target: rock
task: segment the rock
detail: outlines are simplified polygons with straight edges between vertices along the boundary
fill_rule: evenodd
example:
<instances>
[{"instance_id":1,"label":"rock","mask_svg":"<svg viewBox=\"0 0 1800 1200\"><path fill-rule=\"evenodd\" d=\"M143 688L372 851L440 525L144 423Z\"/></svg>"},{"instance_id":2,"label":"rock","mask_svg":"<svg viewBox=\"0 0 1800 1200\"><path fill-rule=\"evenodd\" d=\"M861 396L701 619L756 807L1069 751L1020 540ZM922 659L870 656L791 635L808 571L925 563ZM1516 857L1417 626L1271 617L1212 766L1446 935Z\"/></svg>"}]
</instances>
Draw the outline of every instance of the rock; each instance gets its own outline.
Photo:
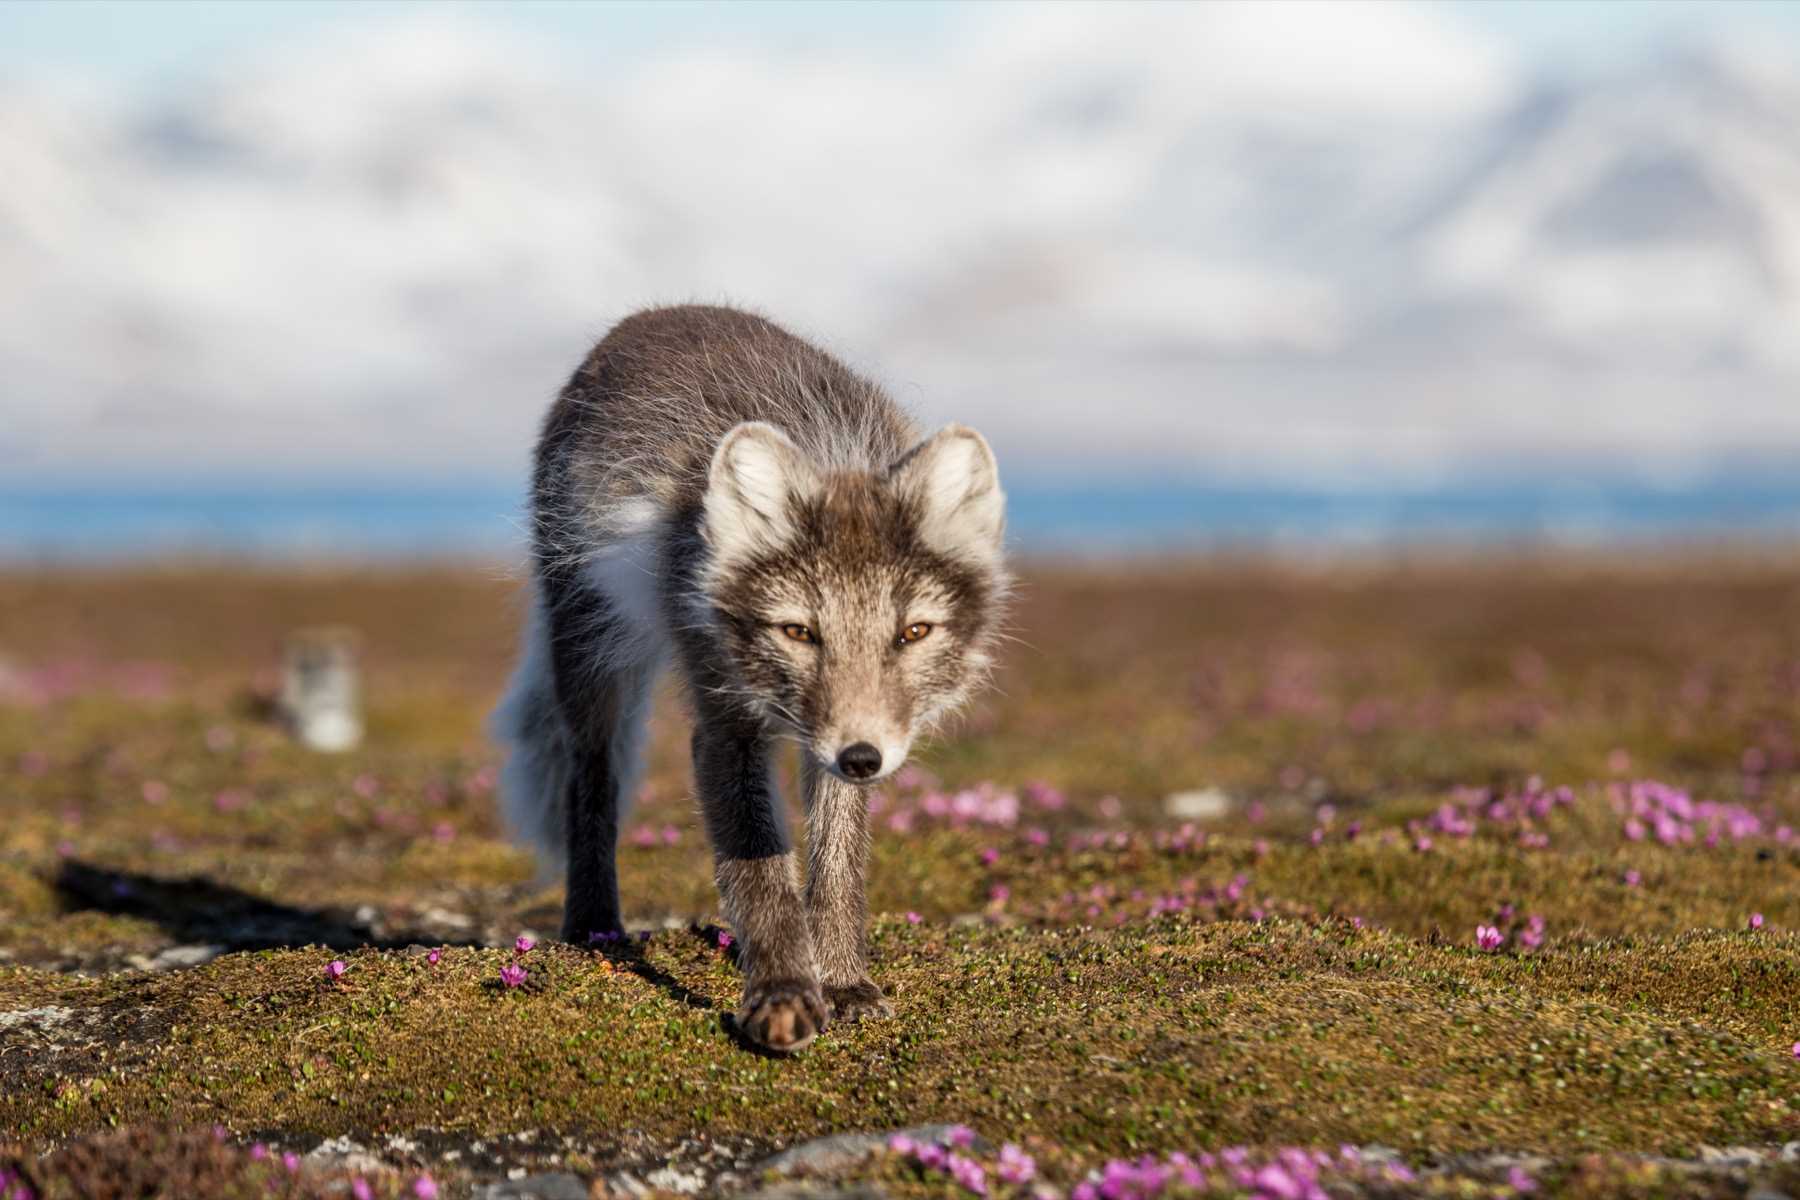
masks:
<instances>
[{"instance_id":1,"label":"rock","mask_svg":"<svg viewBox=\"0 0 1800 1200\"><path fill-rule=\"evenodd\" d=\"M150 961L148 969L157 972L178 969L200 965L217 957L225 951L225 946L217 944L192 944L172 946L160 952Z\"/></svg>"},{"instance_id":2,"label":"rock","mask_svg":"<svg viewBox=\"0 0 1800 1200\"><path fill-rule=\"evenodd\" d=\"M704 1189L706 1182L705 1176L697 1172L683 1172L672 1167L666 1166L648 1173L644 1181L655 1190L686 1195L696 1194Z\"/></svg>"},{"instance_id":3,"label":"rock","mask_svg":"<svg viewBox=\"0 0 1800 1200\"><path fill-rule=\"evenodd\" d=\"M590 1192L588 1185L578 1176L564 1172L553 1172L522 1177L474 1187L472 1194L475 1200L589 1200Z\"/></svg>"},{"instance_id":4,"label":"rock","mask_svg":"<svg viewBox=\"0 0 1800 1200\"><path fill-rule=\"evenodd\" d=\"M1182 820L1214 820L1224 818L1233 810L1234 803L1230 795L1215 786L1201 789L1176 792L1167 796L1164 801L1164 812L1171 818Z\"/></svg>"},{"instance_id":5,"label":"rock","mask_svg":"<svg viewBox=\"0 0 1800 1200\"><path fill-rule=\"evenodd\" d=\"M771 1171L783 1175L802 1173L828 1174L844 1171L859 1165L874 1153L884 1148L892 1137L904 1135L918 1142L943 1142L954 1125L935 1124L888 1132L839 1134L812 1140L780 1152L759 1163L755 1169L758 1173ZM976 1150L984 1152L989 1148L978 1138L973 1145Z\"/></svg>"}]
</instances>

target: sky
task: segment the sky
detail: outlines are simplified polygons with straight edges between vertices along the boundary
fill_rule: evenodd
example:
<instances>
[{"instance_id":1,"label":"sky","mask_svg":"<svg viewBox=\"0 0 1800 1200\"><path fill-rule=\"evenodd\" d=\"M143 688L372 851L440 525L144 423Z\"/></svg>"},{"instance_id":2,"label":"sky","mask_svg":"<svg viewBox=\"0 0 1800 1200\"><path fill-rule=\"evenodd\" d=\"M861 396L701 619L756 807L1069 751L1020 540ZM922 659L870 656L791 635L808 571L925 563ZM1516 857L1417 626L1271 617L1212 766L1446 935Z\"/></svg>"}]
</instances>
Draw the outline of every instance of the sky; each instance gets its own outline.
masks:
<instances>
[{"instance_id":1,"label":"sky","mask_svg":"<svg viewBox=\"0 0 1800 1200\"><path fill-rule=\"evenodd\" d=\"M519 477L541 407L606 324L643 303L719 298L759 306L876 374L929 423L961 419L987 431L1011 470L1048 476L1358 482L1605 471L1657 482L1800 462L1800 132L1800 4L1639 2L1204 5L702 4L13 3L0 11L0 343L0 473L38 482Z\"/></svg>"},{"instance_id":2,"label":"sky","mask_svg":"<svg viewBox=\"0 0 1800 1200\"><path fill-rule=\"evenodd\" d=\"M512 0L502 3L407 3L394 0L183 0L11 0L0 8L0 70L76 70L107 78L146 82L209 67L232 55L260 49L273 39L302 37L332 23L430 8L453 9L552 38L583 59L628 55L696 39L846 40L904 51L943 37L954 24L956 4L939 0L853 4L819 4L801 0L735 4L726 0L624 0L607 4L565 0ZM1453 18L1501 37L1522 61L1547 69L1606 70L1658 46L1718 23L1720 4L1707 0L1445 0ZM1785 0L1731 0L1731 22L1739 28L1800 40L1800 6Z\"/></svg>"}]
</instances>

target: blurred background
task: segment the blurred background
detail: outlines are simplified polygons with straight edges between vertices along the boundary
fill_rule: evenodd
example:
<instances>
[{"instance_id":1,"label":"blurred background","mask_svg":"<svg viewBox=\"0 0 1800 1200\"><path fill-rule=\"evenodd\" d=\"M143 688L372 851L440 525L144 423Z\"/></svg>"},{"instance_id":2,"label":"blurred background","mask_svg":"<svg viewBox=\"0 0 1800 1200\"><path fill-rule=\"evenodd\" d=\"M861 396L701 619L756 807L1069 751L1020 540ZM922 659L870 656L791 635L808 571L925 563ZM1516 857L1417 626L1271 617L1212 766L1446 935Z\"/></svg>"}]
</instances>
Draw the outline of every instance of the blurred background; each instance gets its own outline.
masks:
<instances>
[{"instance_id":1,"label":"blurred background","mask_svg":"<svg viewBox=\"0 0 1800 1200\"><path fill-rule=\"evenodd\" d=\"M26 3L0 5L0 555L19 560L226 552L262 555L507 555L516 548L529 447L542 410L590 344L619 316L656 301L727 301L763 310L873 373L930 423L959 418L989 433L1007 474L1020 546L1065 554L1190 547L1793 537L1800 515L1800 5L1606 2L1270 5Z\"/></svg>"}]
</instances>

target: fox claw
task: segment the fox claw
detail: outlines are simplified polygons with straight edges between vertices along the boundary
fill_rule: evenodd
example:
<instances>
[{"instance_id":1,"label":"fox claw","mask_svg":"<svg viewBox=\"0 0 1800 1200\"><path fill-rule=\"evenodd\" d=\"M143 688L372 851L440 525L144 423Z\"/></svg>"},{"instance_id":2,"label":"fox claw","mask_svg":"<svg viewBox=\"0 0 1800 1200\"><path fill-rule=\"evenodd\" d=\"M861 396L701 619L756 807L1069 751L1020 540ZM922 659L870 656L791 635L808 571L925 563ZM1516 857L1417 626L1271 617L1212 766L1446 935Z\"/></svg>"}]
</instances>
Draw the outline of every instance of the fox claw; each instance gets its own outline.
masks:
<instances>
[{"instance_id":1,"label":"fox claw","mask_svg":"<svg viewBox=\"0 0 1800 1200\"><path fill-rule=\"evenodd\" d=\"M817 984L788 980L747 987L735 1020L739 1031L753 1043L779 1053L794 1053L805 1049L829 1024L830 1012Z\"/></svg>"}]
</instances>

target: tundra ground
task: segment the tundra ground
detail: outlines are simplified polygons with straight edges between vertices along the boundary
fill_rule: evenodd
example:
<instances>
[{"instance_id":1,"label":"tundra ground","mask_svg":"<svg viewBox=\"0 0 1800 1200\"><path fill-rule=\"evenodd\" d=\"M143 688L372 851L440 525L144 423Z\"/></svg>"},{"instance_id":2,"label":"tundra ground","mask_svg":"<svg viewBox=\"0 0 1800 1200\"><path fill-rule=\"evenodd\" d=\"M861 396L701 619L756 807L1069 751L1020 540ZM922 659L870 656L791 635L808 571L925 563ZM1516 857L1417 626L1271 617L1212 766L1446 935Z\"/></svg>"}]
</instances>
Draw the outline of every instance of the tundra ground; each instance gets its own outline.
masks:
<instances>
[{"instance_id":1,"label":"tundra ground","mask_svg":"<svg viewBox=\"0 0 1800 1200\"><path fill-rule=\"evenodd\" d=\"M555 945L561 894L495 825L495 755L480 728L514 650L518 587L494 570L12 570L0 587L0 1195L532 1195L769 1190L768 1154L830 1134L964 1124L897 1151L813 1159L796 1186L908 1195L1094 1195L1119 1200L1197 1192L1479 1195L1800 1193L1800 628L1800 559L1540 559L1304 567L1214 561L1182 567L1030 570L998 686L873 803L876 976L895 1001L893 1019L834 1029L791 1062L744 1049L728 1025L739 984L687 786L684 718L671 695L659 705L651 771L620 854L631 940L589 948ZM281 635L320 622L354 625L363 639L370 735L361 750L330 758L295 748L267 715Z\"/></svg>"}]
</instances>

